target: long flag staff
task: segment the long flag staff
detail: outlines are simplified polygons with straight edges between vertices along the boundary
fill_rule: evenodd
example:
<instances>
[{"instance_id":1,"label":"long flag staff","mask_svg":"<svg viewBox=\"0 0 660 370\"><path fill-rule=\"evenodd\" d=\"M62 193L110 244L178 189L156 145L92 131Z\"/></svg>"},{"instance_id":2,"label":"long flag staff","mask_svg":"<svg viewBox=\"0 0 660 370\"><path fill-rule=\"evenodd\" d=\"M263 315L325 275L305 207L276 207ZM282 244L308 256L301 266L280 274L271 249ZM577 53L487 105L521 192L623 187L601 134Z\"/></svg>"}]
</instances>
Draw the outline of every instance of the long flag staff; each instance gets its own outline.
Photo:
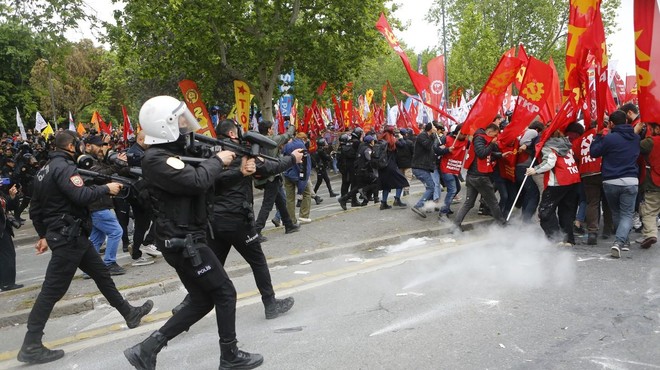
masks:
<instances>
[{"instance_id":1,"label":"long flag staff","mask_svg":"<svg viewBox=\"0 0 660 370\"><path fill-rule=\"evenodd\" d=\"M516 196L512 204L514 205L517 203L519 196L520 196L523 189L525 183L529 175L525 174L525 176L523 180ZM507 216L506 220L507 222L510 218L514 208L516 207L512 206ZM533 167L536 161L536 156L535 156L532 161L529 167L529 169Z\"/></svg>"}]
</instances>

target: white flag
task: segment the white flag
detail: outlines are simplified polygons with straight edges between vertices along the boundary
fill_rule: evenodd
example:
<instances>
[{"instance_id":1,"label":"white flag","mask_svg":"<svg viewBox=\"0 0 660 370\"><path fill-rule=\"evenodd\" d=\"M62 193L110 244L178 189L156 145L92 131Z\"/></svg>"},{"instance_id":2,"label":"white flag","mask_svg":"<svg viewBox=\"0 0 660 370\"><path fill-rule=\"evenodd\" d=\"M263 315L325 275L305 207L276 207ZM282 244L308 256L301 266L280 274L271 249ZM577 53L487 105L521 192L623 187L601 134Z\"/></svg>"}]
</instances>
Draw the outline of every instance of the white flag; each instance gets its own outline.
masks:
<instances>
[{"instance_id":1,"label":"white flag","mask_svg":"<svg viewBox=\"0 0 660 370\"><path fill-rule=\"evenodd\" d=\"M27 137L26 132L19 113L18 109L16 107L16 116L17 124L19 128L22 140L27 140Z\"/></svg>"},{"instance_id":2,"label":"white flag","mask_svg":"<svg viewBox=\"0 0 660 370\"><path fill-rule=\"evenodd\" d=\"M36 113L36 118L35 129L39 132L40 132L47 127L47 123L44 118L43 118L39 112Z\"/></svg>"},{"instance_id":3,"label":"white flag","mask_svg":"<svg viewBox=\"0 0 660 370\"><path fill-rule=\"evenodd\" d=\"M68 129L72 131L76 131L76 127L71 113L69 110L69 127Z\"/></svg>"}]
</instances>

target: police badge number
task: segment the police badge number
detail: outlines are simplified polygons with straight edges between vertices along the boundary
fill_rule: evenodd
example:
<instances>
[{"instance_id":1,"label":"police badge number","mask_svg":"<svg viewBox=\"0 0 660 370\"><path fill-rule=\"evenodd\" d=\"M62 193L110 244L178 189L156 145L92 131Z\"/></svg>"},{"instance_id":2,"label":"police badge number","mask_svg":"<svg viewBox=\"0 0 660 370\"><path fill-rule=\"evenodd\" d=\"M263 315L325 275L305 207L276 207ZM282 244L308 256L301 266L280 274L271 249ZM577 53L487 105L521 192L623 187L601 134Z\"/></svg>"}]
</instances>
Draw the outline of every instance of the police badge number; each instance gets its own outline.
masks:
<instances>
[{"instance_id":1,"label":"police badge number","mask_svg":"<svg viewBox=\"0 0 660 370\"><path fill-rule=\"evenodd\" d=\"M80 175L75 175L70 177L70 181L77 187L82 187L84 183L83 180Z\"/></svg>"}]
</instances>

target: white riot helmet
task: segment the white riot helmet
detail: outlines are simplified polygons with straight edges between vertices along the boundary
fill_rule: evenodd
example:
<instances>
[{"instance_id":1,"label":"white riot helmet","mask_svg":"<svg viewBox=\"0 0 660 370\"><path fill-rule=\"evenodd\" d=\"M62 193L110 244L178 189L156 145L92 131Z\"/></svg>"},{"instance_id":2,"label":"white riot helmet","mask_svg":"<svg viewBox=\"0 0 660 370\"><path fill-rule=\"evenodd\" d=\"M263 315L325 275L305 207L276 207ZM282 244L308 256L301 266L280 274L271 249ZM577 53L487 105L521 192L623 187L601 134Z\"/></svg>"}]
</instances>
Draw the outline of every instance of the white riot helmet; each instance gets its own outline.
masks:
<instances>
[{"instance_id":1,"label":"white riot helmet","mask_svg":"<svg viewBox=\"0 0 660 370\"><path fill-rule=\"evenodd\" d=\"M145 134L145 144L151 145L172 142L177 140L181 134L182 135L198 130L200 126L197 120L191 112L187 108L185 103L169 96L158 96L150 99L144 103L140 110L139 117L139 122L141 127Z\"/></svg>"}]
</instances>

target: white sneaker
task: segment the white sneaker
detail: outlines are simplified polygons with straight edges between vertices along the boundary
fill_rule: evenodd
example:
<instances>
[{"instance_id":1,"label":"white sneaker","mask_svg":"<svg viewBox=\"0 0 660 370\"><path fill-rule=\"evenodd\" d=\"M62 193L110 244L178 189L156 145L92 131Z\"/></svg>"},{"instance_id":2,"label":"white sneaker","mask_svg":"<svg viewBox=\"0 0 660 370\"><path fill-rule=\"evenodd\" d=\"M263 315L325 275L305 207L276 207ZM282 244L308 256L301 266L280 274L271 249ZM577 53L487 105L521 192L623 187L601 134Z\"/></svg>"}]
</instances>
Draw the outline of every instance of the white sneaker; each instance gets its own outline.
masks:
<instances>
[{"instance_id":1,"label":"white sneaker","mask_svg":"<svg viewBox=\"0 0 660 370\"><path fill-rule=\"evenodd\" d=\"M147 255L144 255L139 258L134 260L133 259L132 266L143 266L152 264L155 262L152 257L151 257Z\"/></svg>"},{"instance_id":2,"label":"white sneaker","mask_svg":"<svg viewBox=\"0 0 660 370\"><path fill-rule=\"evenodd\" d=\"M638 229L642 227L642 222L639 213L635 212L637 213L634 213L632 221L632 225L634 229Z\"/></svg>"},{"instance_id":3,"label":"white sneaker","mask_svg":"<svg viewBox=\"0 0 660 370\"><path fill-rule=\"evenodd\" d=\"M306 218L298 217L298 221L302 224L307 224L312 222L312 219L310 218Z\"/></svg>"},{"instance_id":4,"label":"white sneaker","mask_svg":"<svg viewBox=\"0 0 660 370\"><path fill-rule=\"evenodd\" d=\"M159 250L158 252L157 248L152 244L148 245L143 245L140 247L140 251L154 257L162 256L162 254Z\"/></svg>"}]
</instances>

